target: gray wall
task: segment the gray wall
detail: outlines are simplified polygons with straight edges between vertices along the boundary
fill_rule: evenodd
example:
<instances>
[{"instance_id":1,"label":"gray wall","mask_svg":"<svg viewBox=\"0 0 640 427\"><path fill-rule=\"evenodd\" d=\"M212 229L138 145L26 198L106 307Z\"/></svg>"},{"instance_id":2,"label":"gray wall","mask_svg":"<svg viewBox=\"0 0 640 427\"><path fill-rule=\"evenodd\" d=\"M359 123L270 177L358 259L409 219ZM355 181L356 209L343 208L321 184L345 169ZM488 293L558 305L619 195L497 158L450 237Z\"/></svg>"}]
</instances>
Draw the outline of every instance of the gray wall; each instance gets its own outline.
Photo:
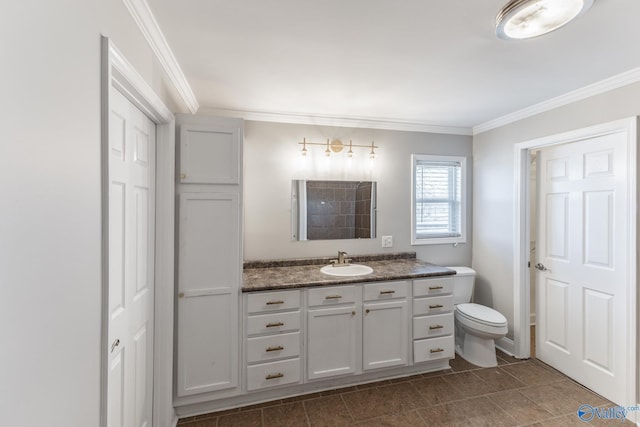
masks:
<instances>
[{"instance_id":1,"label":"gray wall","mask_svg":"<svg viewBox=\"0 0 640 427\"><path fill-rule=\"evenodd\" d=\"M478 273L475 296L477 302L495 307L506 316L510 324L508 337L513 338L514 293L513 288L514 218L514 144L538 138L633 116L640 115L640 82L617 89L476 135L473 139L474 174L473 251L473 267Z\"/></svg>"},{"instance_id":2,"label":"gray wall","mask_svg":"<svg viewBox=\"0 0 640 427\"><path fill-rule=\"evenodd\" d=\"M0 114L3 118L0 164L2 209L0 215L0 286L4 292L0 302L0 334L4 344L0 377L0 410L3 426L99 426L101 342L101 166L100 158L101 112L101 34L109 36L132 64L174 111L168 95L171 91L164 84L165 76L121 0L68 0L60 2L48 1L4 2L0 25L3 38L2 51Z\"/></svg>"},{"instance_id":3,"label":"gray wall","mask_svg":"<svg viewBox=\"0 0 640 427\"><path fill-rule=\"evenodd\" d=\"M405 251L416 251L419 258L443 265L471 265L471 230L468 230L468 242L457 247L450 245L431 245L411 246L410 235L411 154L461 155L467 157L471 166L471 136L466 136L411 132L284 124L249 121L245 123L244 160L245 193L245 239L244 244L245 260L294 258L335 255L339 249L352 254L364 254ZM371 179L378 182L377 239L310 241L291 241L291 179L310 179ZM372 173L368 167L367 149L353 149L356 154L350 169L342 160L333 160L330 169L324 168L323 147L309 147L317 157L302 164L298 144L304 137L313 142L325 142L327 138L339 138L346 144L351 138L354 144L370 144L373 140L379 147ZM394 248L384 250L381 246L382 235L393 235ZM467 216L471 211L471 169L468 175L469 199Z\"/></svg>"}]
</instances>

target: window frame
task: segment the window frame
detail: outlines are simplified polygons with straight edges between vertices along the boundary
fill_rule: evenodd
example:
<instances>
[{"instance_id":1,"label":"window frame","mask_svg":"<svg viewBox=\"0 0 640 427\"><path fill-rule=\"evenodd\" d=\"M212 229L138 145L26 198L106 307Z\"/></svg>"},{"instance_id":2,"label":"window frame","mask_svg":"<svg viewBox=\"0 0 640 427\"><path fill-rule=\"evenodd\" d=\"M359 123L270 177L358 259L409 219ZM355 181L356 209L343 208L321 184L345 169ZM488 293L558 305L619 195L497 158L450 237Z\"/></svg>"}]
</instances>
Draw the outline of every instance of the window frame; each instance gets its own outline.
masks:
<instances>
[{"instance_id":1,"label":"window frame","mask_svg":"<svg viewBox=\"0 0 640 427\"><path fill-rule=\"evenodd\" d=\"M466 243L467 215L467 158L463 156L447 156L439 155L411 154L411 245L448 244L453 244ZM460 236L448 236L438 237L418 238L416 230L416 167L418 163L423 161L442 162L459 162L461 170L461 184L460 217L461 221L460 228Z\"/></svg>"}]
</instances>

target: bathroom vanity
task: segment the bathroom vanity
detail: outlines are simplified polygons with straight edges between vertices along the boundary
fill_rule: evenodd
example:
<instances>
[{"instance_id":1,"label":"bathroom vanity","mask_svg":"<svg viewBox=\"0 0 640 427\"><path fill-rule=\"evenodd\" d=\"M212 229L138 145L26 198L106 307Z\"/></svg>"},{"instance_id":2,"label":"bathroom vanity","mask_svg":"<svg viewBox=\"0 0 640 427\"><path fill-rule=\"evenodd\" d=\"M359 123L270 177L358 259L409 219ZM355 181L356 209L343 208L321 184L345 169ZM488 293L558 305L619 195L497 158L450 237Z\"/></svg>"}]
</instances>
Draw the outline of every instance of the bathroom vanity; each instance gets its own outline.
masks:
<instances>
[{"instance_id":1,"label":"bathroom vanity","mask_svg":"<svg viewBox=\"0 0 640 427\"><path fill-rule=\"evenodd\" d=\"M417 260L413 252L375 256L355 257L352 262L369 266L374 270L370 274L349 277L333 276L321 272L321 268L329 263L329 258L256 262L246 263L243 274L239 386L231 391L191 396L185 405L177 408L179 414L188 415L375 381L446 369L454 356L452 276L454 271Z\"/></svg>"}]
</instances>

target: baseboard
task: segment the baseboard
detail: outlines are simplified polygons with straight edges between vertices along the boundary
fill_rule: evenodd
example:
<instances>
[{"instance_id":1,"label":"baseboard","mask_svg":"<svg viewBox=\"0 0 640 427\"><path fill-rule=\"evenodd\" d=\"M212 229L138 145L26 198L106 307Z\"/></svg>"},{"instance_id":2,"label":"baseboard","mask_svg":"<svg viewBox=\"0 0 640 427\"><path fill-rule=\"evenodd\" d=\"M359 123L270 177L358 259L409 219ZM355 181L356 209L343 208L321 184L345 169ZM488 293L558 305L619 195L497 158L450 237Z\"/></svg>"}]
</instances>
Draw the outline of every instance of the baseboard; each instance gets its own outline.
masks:
<instances>
[{"instance_id":1,"label":"baseboard","mask_svg":"<svg viewBox=\"0 0 640 427\"><path fill-rule=\"evenodd\" d=\"M495 344L496 348L497 348L510 356L515 357L516 352L515 349L515 343L513 340L506 337L504 337L495 341Z\"/></svg>"}]
</instances>

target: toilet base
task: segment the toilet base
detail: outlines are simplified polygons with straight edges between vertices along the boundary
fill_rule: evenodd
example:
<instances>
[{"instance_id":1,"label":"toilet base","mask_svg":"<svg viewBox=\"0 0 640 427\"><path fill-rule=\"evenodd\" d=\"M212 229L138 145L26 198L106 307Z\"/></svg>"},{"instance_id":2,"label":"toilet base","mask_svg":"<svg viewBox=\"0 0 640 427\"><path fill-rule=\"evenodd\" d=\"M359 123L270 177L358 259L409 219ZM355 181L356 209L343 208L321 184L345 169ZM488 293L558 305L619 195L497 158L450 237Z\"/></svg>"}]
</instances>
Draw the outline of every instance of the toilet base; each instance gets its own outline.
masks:
<instances>
[{"instance_id":1,"label":"toilet base","mask_svg":"<svg viewBox=\"0 0 640 427\"><path fill-rule=\"evenodd\" d=\"M468 362L480 367L488 368L489 367L497 367L497 360L495 346L495 340L493 339L482 338L471 334L465 333L463 338L460 343L456 343L455 351L459 356Z\"/></svg>"}]
</instances>

